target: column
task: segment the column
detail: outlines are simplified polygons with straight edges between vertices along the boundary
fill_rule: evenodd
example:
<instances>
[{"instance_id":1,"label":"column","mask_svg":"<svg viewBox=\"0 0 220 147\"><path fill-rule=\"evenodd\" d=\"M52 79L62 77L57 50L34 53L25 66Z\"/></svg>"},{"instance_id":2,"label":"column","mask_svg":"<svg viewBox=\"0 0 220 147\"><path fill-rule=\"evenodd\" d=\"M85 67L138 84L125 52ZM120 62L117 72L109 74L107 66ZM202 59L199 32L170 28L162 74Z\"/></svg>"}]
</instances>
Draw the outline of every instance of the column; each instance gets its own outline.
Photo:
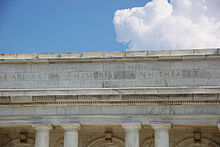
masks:
<instances>
[{"instance_id":1,"label":"column","mask_svg":"<svg viewBox=\"0 0 220 147\"><path fill-rule=\"evenodd\" d=\"M169 147L169 130L171 126L171 124L151 124L152 127L155 131L155 147Z\"/></svg>"},{"instance_id":2,"label":"column","mask_svg":"<svg viewBox=\"0 0 220 147\"><path fill-rule=\"evenodd\" d=\"M122 124L122 126L125 130L125 147L139 147L139 129L141 128L141 124L139 123L130 123L126 124Z\"/></svg>"},{"instance_id":3,"label":"column","mask_svg":"<svg viewBox=\"0 0 220 147\"><path fill-rule=\"evenodd\" d=\"M220 124L219 122L218 126L219 132L220 130Z\"/></svg>"},{"instance_id":4,"label":"column","mask_svg":"<svg viewBox=\"0 0 220 147\"><path fill-rule=\"evenodd\" d=\"M35 125L33 126L36 130L36 134L35 143L35 147L49 147L49 132L52 128L51 125Z\"/></svg>"},{"instance_id":5,"label":"column","mask_svg":"<svg viewBox=\"0 0 220 147\"><path fill-rule=\"evenodd\" d=\"M64 124L60 126L65 130L64 137L64 147L78 147L78 130L80 127L80 125L78 124Z\"/></svg>"}]
</instances>

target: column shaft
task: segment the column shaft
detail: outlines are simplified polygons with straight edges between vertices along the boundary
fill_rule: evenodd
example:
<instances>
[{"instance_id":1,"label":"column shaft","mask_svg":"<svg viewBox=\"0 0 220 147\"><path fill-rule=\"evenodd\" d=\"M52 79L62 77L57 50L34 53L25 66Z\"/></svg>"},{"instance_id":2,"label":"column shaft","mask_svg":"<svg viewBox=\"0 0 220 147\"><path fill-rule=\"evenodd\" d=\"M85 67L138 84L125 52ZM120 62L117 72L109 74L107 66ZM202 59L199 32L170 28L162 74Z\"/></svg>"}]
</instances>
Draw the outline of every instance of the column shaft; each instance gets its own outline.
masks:
<instances>
[{"instance_id":1,"label":"column shaft","mask_svg":"<svg viewBox=\"0 0 220 147\"><path fill-rule=\"evenodd\" d=\"M125 130L125 147L139 147L139 130L141 127L141 125L139 124L123 124L122 126Z\"/></svg>"},{"instance_id":2,"label":"column shaft","mask_svg":"<svg viewBox=\"0 0 220 147\"><path fill-rule=\"evenodd\" d=\"M35 126L36 131L35 146L36 147L49 147L49 131L51 128L51 126Z\"/></svg>"},{"instance_id":3,"label":"column shaft","mask_svg":"<svg viewBox=\"0 0 220 147\"><path fill-rule=\"evenodd\" d=\"M169 147L169 128L172 126L169 124L152 124L152 126L155 130L155 147Z\"/></svg>"},{"instance_id":4,"label":"column shaft","mask_svg":"<svg viewBox=\"0 0 220 147\"><path fill-rule=\"evenodd\" d=\"M64 137L64 147L78 147L78 130L80 127L80 125L78 124L63 124L65 125L61 125L64 130L65 130Z\"/></svg>"}]
</instances>

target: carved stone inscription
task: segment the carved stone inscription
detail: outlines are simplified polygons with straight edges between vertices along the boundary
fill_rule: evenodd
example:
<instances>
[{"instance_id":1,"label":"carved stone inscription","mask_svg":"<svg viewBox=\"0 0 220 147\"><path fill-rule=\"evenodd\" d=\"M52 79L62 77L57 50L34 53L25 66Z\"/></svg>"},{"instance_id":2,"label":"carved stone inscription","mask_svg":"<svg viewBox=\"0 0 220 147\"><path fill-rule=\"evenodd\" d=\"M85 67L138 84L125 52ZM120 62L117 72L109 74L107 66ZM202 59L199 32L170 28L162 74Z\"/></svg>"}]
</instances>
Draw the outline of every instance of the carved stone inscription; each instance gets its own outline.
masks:
<instances>
[{"instance_id":1,"label":"carved stone inscription","mask_svg":"<svg viewBox=\"0 0 220 147\"><path fill-rule=\"evenodd\" d=\"M199 63L196 64L191 61L177 61L175 62L130 62L126 63L122 62L110 63L77 63L55 64L0 64L0 88L97 88L120 87L152 87L185 86L189 86L220 85L219 79L220 77L220 68L211 66L209 69L209 65L205 66L201 63L201 67Z\"/></svg>"}]
</instances>

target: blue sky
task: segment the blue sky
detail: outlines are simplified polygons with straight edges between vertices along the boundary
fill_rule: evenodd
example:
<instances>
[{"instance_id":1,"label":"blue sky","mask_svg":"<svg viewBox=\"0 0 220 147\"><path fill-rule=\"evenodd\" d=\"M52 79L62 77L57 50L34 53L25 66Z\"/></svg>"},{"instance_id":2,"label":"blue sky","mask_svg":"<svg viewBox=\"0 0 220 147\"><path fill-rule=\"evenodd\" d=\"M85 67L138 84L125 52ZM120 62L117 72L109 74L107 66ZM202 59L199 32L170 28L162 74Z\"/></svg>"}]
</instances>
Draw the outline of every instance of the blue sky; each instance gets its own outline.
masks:
<instances>
[{"instance_id":1,"label":"blue sky","mask_svg":"<svg viewBox=\"0 0 220 147\"><path fill-rule=\"evenodd\" d=\"M0 53L40 53L63 52L87 52L120 51L124 51L127 47L127 45L116 42L116 35L113 22L114 12L119 9L122 9L143 6L147 3L147 0L0 0Z\"/></svg>"}]
</instances>

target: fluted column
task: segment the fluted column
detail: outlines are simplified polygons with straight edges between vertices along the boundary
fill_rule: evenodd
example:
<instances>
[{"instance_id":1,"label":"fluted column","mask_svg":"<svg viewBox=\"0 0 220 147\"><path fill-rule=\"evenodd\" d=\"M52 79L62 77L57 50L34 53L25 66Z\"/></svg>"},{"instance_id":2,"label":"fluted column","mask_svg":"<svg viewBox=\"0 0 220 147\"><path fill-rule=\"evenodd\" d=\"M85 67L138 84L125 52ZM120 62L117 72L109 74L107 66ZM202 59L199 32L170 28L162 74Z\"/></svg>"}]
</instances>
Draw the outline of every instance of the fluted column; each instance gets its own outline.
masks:
<instances>
[{"instance_id":1,"label":"fluted column","mask_svg":"<svg viewBox=\"0 0 220 147\"><path fill-rule=\"evenodd\" d=\"M139 129L141 128L141 124L137 123L130 123L126 124L122 124L122 126L125 130L125 147L139 147Z\"/></svg>"},{"instance_id":2,"label":"fluted column","mask_svg":"<svg viewBox=\"0 0 220 147\"><path fill-rule=\"evenodd\" d=\"M35 147L49 147L49 132L52 128L51 125L35 125L33 126L36 130L36 134L35 143Z\"/></svg>"},{"instance_id":3,"label":"fluted column","mask_svg":"<svg viewBox=\"0 0 220 147\"><path fill-rule=\"evenodd\" d=\"M78 147L78 130L80 127L80 125L78 124L64 124L60 126L65 130L64 137L64 147Z\"/></svg>"},{"instance_id":4,"label":"fluted column","mask_svg":"<svg viewBox=\"0 0 220 147\"><path fill-rule=\"evenodd\" d=\"M152 127L155 131L155 147L169 147L169 130L171 126L171 124L151 124Z\"/></svg>"}]
</instances>

